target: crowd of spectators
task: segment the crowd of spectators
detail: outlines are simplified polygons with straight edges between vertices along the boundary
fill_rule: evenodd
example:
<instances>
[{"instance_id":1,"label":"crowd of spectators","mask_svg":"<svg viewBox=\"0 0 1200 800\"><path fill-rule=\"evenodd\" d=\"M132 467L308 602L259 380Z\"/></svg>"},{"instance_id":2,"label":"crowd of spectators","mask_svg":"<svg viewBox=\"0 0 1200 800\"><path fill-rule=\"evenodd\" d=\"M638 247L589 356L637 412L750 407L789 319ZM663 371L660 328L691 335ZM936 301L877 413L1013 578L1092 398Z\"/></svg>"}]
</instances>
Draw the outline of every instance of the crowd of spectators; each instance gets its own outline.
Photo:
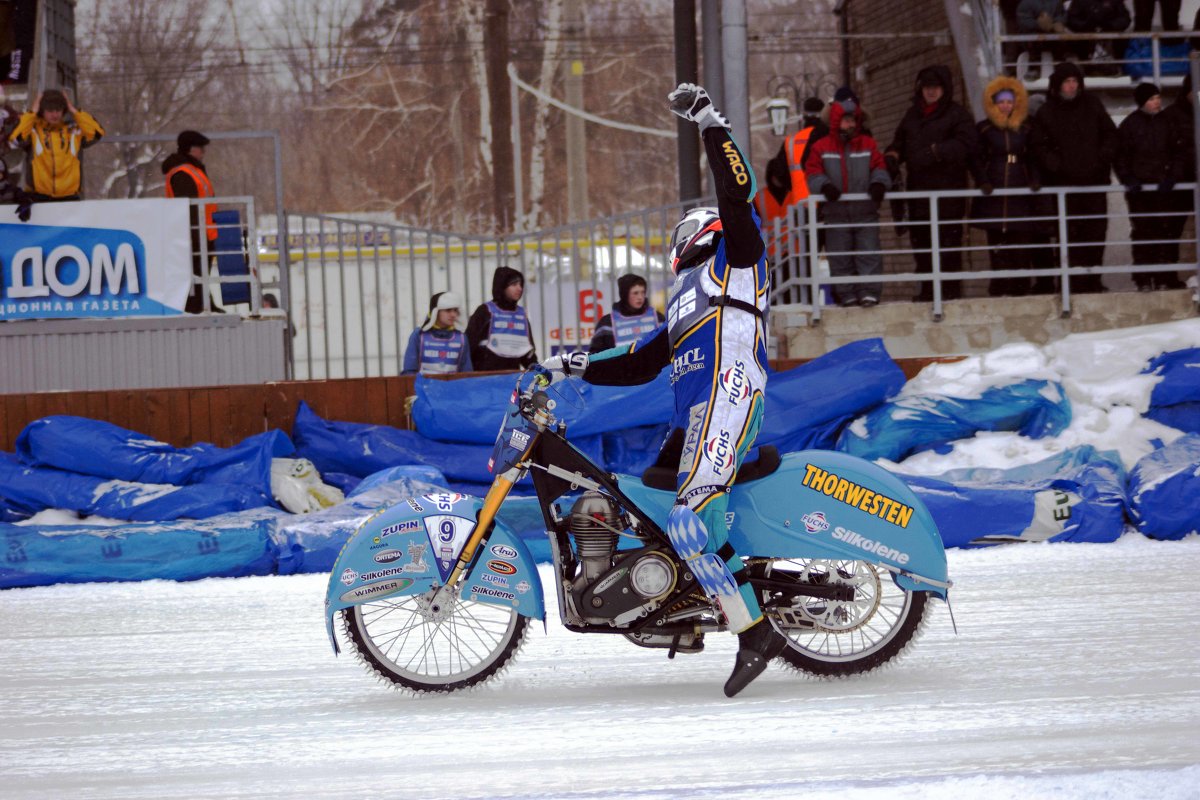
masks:
<instances>
[{"instance_id":1,"label":"crowd of spectators","mask_svg":"<svg viewBox=\"0 0 1200 800\"><path fill-rule=\"evenodd\" d=\"M936 64L918 71L912 101L879 162L875 141L865 130L857 96L847 87L838 90L826 114L831 133L808 141L803 173L809 193L823 195L821 207L831 276L880 274L879 211L884 194L899 183L911 191L969 190L973 182L979 196L938 198L936 225L931 223L931 201L908 198L902 210L892 205L898 232L909 234L917 274L932 272L934 235L938 243L940 273L952 275L961 271L965 220L986 236L991 269L1004 272L1057 269L1064 243L1068 267L1102 267L1109 227L1109 195L1095 188L1111 186L1114 175L1123 188L1130 217L1133 265L1172 265L1180 260L1179 240L1193 207L1191 190L1178 190L1177 184L1195 181L1194 127L1189 78L1173 104L1167 105L1157 84L1139 83L1129 97L1136 107L1117 127L1101 99L1088 91L1081 65L1069 60L1058 63L1049 77L1047 95L1034 113L1025 84L1009 75L996 76L983 91L984 119L974 122L966 109L955 101L950 69ZM989 281L990 296L1018 296L1053 293L1059 289L1056 277L1005 275ZM833 300L843 306L877 304L882 288L878 283L833 284ZM1176 270L1133 274L1139 291L1184 288ZM1100 274L1072 275L1071 293L1097 293L1106 291ZM963 282L953 279L942 282L942 299L962 297ZM1061 243L1055 195L1063 194L1066 215L1065 241ZM923 281L914 300L925 303L932 299L932 282ZM868 194L869 200L842 201L842 193ZM1041 194L1042 187L1071 187L1070 191Z\"/></svg>"}]
</instances>

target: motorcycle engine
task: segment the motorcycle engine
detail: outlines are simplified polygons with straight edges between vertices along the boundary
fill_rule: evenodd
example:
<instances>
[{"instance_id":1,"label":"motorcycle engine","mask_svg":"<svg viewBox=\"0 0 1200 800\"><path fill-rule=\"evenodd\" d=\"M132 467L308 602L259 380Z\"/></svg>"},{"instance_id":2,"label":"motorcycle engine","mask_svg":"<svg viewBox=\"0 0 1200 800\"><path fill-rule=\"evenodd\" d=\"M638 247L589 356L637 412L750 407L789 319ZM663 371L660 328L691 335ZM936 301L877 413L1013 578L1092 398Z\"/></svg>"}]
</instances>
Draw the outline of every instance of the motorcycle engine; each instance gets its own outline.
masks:
<instances>
[{"instance_id":1,"label":"motorcycle engine","mask_svg":"<svg viewBox=\"0 0 1200 800\"><path fill-rule=\"evenodd\" d=\"M622 625L641 617L658 607L658 601L667 596L676 585L678 574L675 561L669 554L647 549L618 554L616 548L618 532L625 527L619 507L607 496L595 491L587 491L575 502L570 515L570 531L574 540L575 554L581 566L579 573L572 582L572 597L577 611L586 621Z\"/></svg>"}]
</instances>

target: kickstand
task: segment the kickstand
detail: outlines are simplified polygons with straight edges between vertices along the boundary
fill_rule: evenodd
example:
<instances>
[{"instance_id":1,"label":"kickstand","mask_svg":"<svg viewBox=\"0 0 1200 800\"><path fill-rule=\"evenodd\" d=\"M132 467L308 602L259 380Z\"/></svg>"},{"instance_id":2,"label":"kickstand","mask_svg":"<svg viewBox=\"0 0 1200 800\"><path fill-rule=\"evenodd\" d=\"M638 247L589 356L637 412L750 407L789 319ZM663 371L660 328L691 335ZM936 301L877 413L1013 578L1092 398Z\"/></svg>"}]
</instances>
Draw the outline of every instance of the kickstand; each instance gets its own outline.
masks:
<instances>
[{"instance_id":1,"label":"kickstand","mask_svg":"<svg viewBox=\"0 0 1200 800\"><path fill-rule=\"evenodd\" d=\"M675 657L681 640L682 634L678 633L673 638L671 646L668 653L668 659L672 661Z\"/></svg>"}]
</instances>

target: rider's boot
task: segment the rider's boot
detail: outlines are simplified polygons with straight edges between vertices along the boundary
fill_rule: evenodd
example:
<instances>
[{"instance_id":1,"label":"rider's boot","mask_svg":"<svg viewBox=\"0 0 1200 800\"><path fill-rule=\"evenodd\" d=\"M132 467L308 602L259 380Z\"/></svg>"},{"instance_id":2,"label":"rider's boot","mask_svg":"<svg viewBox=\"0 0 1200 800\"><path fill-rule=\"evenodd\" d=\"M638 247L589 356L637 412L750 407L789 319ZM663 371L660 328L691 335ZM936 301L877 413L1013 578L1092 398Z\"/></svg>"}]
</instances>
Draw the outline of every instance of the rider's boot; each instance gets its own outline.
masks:
<instances>
[{"instance_id":1,"label":"rider's boot","mask_svg":"<svg viewBox=\"0 0 1200 800\"><path fill-rule=\"evenodd\" d=\"M727 697L733 697L764 672L769 662L782 653L786 645L786 639L774 629L768 620L760 618L758 622L738 634L739 648L732 673L724 686L724 692Z\"/></svg>"}]
</instances>

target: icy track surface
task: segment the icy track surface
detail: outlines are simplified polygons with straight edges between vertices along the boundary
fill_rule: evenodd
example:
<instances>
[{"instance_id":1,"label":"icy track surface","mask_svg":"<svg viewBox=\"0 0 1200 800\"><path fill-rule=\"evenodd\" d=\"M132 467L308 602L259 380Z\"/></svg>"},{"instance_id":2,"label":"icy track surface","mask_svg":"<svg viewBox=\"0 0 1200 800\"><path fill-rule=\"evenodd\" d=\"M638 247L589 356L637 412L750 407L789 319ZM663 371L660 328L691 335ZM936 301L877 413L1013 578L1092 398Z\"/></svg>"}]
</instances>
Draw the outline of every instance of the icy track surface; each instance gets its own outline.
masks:
<instances>
[{"instance_id":1,"label":"icy track surface","mask_svg":"<svg viewBox=\"0 0 1200 800\"><path fill-rule=\"evenodd\" d=\"M949 554L959 636L939 602L922 639L899 662L879 673L842 681L809 680L776 665L734 701L720 693L735 652L732 636L710 636L706 652L669 661L663 651L641 649L617 637L570 635L559 626L553 604L548 632L532 624L521 657L499 680L471 693L431 697L403 695L378 682L350 654L334 659L322 624L323 575L51 587L0 592L0 666L4 695L0 717L0 798L525 798L828 797L871 798L1194 798L1200 795L1200 537L1164 544L1129 534L1113 545L1037 544Z\"/></svg>"}]
</instances>

